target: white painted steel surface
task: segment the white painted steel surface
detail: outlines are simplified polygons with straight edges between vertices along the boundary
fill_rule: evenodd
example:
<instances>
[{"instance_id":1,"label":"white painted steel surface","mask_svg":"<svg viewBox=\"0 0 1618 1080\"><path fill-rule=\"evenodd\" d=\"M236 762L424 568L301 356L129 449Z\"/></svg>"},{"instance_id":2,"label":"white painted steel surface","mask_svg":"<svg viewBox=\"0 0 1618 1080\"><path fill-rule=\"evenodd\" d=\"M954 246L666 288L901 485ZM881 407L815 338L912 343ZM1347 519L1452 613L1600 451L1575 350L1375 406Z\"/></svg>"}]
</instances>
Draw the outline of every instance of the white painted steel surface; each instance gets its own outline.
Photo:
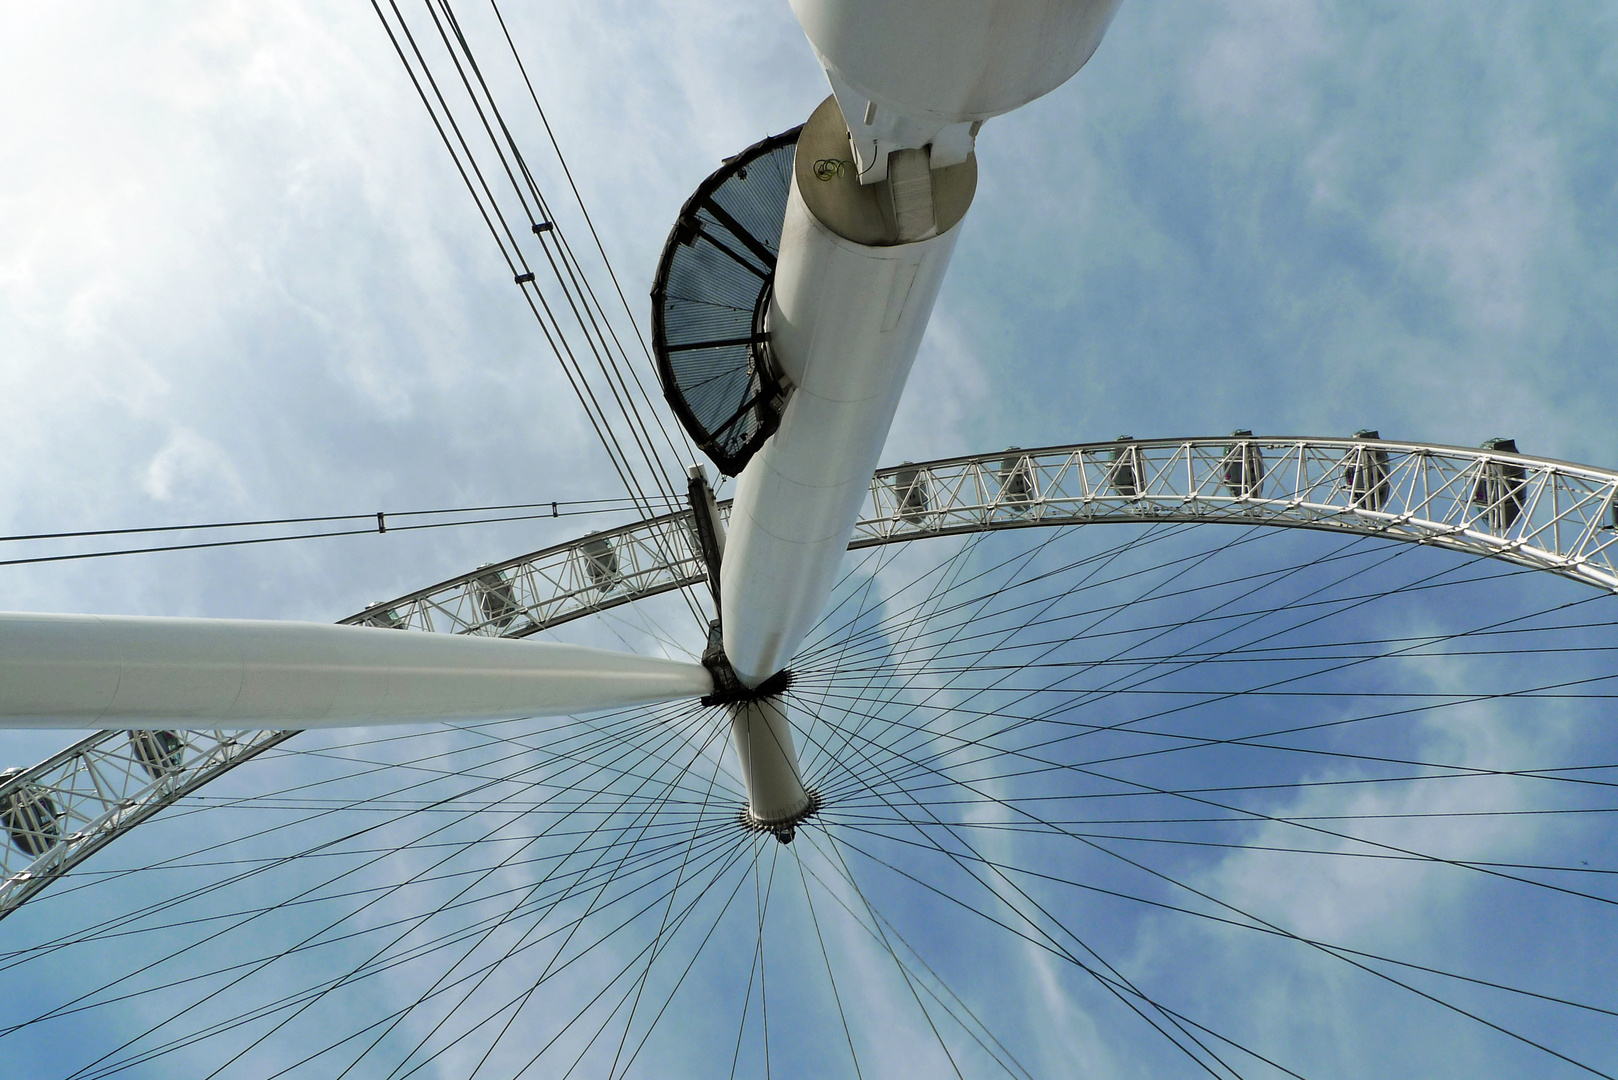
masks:
<instances>
[{"instance_id":1,"label":"white painted steel surface","mask_svg":"<svg viewBox=\"0 0 1618 1080\"><path fill-rule=\"evenodd\" d=\"M885 177L889 151L932 145L934 167L961 162L972 147L972 124L1009 112L1047 93L1073 76L1095 52L1121 0L825 0L793 0L792 6L824 68L849 125L863 182L874 182Z\"/></svg>"},{"instance_id":2,"label":"white painted steel surface","mask_svg":"<svg viewBox=\"0 0 1618 1080\"><path fill-rule=\"evenodd\" d=\"M300 728L557 715L698 697L711 692L711 675L699 664L568 645L311 623L0 613L0 728Z\"/></svg>"},{"instance_id":3,"label":"white painted steel surface","mask_svg":"<svg viewBox=\"0 0 1618 1080\"><path fill-rule=\"evenodd\" d=\"M795 177L788 203L768 324L774 356L794 388L777 431L739 476L721 573L724 643L730 662L743 682L754 687L786 665L817 618L829 595L949 261L960 226L923 242L885 247L866 246L843 239L819 222L805 204Z\"/></svg>"},{"instance_id":4,"label":"white painted steel surface","mask_svg":"<svg viewBox=\"0 0 1618 1080\"><path fill-rule=\"evenodd\" d=\"M754 821L766 825L794 820L809 807L810 798L803 784L801 771L782 697L776 696L733 706L731 715L732 737L746 785L750 813Z\"/></svg>"}]
</instances>

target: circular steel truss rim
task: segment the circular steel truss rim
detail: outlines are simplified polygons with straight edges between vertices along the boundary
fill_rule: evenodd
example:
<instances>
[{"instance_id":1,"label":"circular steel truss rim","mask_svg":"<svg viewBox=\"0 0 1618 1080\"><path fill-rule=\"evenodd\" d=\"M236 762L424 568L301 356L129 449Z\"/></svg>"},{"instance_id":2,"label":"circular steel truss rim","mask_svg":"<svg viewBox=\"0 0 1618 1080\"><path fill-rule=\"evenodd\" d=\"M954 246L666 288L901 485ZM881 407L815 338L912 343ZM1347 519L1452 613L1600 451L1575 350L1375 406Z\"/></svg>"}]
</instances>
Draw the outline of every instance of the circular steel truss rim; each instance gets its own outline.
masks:
<instances>
[{"instance_id":1,"label":"circular steel truss rim","mask_svg":"<svg viewBox=\"0 0 1618 1080\"><path fill-rule=\"evenodd\" d=\"M1187 439L1117 440L998 451L888 467L876 473L849 549L994 530L1088 524L1175 522L1252 525L1344 532L1473 552L1618 592L1618 471L1516 453L1394 440L1253 437L1244 435ZM585 536L472 571L356 613L341 622L429 631L521 637L594 613L705 581L706 569L687 509ZM297 731L187 731L185 760L171 773L152 779L122 730L97 732L34 766L0 780L0 799L32 783L64 809L63 840L31 860L0 837L0 918L125 831L226 771L292 737ZM1385 453L1390 484L1403 484L1399 513L1357 507L1343 468L1368 450ZM1278 494L1230 494L1224 464L1254 450L1268 457L1260 487L1290 469L1295 483ZM1491 506L1475 503L1479 483L1502 483L1522 496L1512 523L1495 530ZM1105 490L1120 452L1142 473L1134 496ZM927 485L927 509L905 502L920 476ZM1188 483L1183 492L1159 481L1181 466ZM947 491L966 496L944 504L935 497L943 482ZM1006 494L1007 478L1019 474L1028 486ZM1409 501L1418 479L1427 484L1418 503ZM1415 511L1437 508L1439 517L1418 518ZM532 591L543 584L556 590L548 598ZM498 606L487 601L500 588Z\"/></svg>"}]
</instances>

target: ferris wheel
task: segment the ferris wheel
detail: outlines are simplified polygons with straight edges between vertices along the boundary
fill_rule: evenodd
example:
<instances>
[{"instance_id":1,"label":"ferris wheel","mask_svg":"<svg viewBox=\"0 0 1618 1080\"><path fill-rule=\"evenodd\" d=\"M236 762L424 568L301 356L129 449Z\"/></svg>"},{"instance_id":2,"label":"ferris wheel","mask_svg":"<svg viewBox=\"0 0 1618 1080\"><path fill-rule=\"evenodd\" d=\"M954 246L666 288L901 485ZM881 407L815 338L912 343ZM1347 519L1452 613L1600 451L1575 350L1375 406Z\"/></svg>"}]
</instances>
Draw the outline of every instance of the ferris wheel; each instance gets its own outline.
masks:
<instances>
[{"instance_id":1,"label":"ferris wheel","mask_svg":"<svg viewBox=\"0 0 1618 1080\"><path fill-rule=\"evenodd\" d=\"M17 972L77 962L88 969L76 993L36 1004L3 1037L97 1025L74 1076L135 1075L205 1062L220 1075L1045 1074L1108 1069L1093 1024L1132 1026L1133 1067L1151 1075L1333 1075L1379 1068L1375 1047L1344 1045L1335 1019L1430 1027L1512 1072L1608 1075L1611 1061L1588 1053L1618 1015L1600 991L1576 982L1502 980L1479 957L1444 953L1436 896L1478 882L1461 916L1498 926L1502 948L1527 949L1550 919L1602 929L1610 900L1581 868L1568 823L1604 814L1618 563L1618 472L1526 456L1502 439L1475 450L1358 436L1115 439L874 467L974 185L977 124L1021 101L906 108L939 88L880 82L916 34L896 5L797 5L835 91L803 125L741 152L699 186L672 230L653 290L654 351L664 392L691 442L738 484L722 501L698 467L669 511L462 574L325 626L40 616L5 618L5 713L25 723L108 728L0 784L0 821L10 838L0 903L12 924L48 903L77 912L81 928L8 954ZM1115 5L1072 3L1048 26L1033 17L979 62L974 86L1006 89L989 74L1034 73L1007 100L1049 91L1089 59ZM1385 885L1382 910L1334 910L1334 891L1361 867ZM126 969L101 974L86 959L109 942L134 942ZM311 729L448 719L453 725L344 735ZM1292 1001L1260 1000L1252 986L1294 986ZM601 649L603 633L664 648Z\"/></svg>"}]
</instances>

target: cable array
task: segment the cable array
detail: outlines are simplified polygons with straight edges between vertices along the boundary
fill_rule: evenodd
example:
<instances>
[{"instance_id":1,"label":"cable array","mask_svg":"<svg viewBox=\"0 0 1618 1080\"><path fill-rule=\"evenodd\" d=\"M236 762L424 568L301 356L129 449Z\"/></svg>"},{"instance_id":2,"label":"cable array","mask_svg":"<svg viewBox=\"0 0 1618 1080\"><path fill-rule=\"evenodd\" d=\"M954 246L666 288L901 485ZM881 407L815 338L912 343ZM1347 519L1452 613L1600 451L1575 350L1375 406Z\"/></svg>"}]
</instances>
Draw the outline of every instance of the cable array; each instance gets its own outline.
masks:
<instances>
[{"instance_id":1,"label":"cable array","mask_svg":"<svg viewBox=\"0 0 1618 1080\"><path fill-rule=\"evenodd\" d=\"M650 353L634 328L640 355L632 358L540 186L449 0L424 0L425 18L407 19L397 0L372 0L373 7L480 216L623 485L648 518L683 490L679 464L695 456L681 431L671 431L640 372L651 367ZM504 20L496 6L494 14L551 145L632 328L636 323L551 129Z\"/></svg>"},{"instance_id":2,"label":"cable array","mask_svg":"<svg viewBox=\"0 0 1618 1080\"><path fill-rule=\"evenodd\" d=\"M0 537L0 544L70 540L90 540L117 537L248 529L261 530L258 535L160 545L0 558L0 566L64 562L124 555L232 547L323 538L406 532L466 526L642 511L641 503L628 499L600 499L490 505L470 507L315 516L12 535ZM366 527L347 527L288 533L262 531L301 525L353 526L364 521ZM665 503L663 512L676 508L677 504ZM450 519L420 521L425 517Z\"/></svg>"}]
</instances>

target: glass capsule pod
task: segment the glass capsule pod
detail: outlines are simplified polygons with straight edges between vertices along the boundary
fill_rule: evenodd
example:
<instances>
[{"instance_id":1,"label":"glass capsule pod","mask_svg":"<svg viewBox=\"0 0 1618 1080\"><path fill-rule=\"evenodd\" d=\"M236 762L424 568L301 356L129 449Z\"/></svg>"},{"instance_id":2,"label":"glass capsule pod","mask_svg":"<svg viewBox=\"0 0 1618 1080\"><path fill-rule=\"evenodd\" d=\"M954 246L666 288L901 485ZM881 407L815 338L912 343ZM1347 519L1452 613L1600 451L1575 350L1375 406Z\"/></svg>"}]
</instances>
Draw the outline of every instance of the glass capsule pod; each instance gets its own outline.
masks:
<instances>
[{"instance_id":1,"label":"glass capsule pod","mask_svg":"<svg viewBox=\"0 0 1618 1080\"><path fill-rule=\"evenodd\" d=\"M182 766L185 743L177 732L170 730L132 730L127 732L132 751L137 761L153 780L161 780L180 771Z\"/></svg>"},{"instance_id":2,"label":"glass capsule pod","mask_svg":"<svg viewBox=\"0 0 1618 1080\"><path fill-rule=\"evenodd\" d=\"M1380 512L1386 505L1391 492L1389 478L1389 459L1386 451L1377 447L1356 448L1349 456L1344 478L1350 494L1350 505L1354 508ZM1379 432L1371 429L1362 429L1354 434L1354 439L1379 440Z\"/></svg>"},{"instance_id":3,"label":"glass capsule pod","mask_svg":"<svg viewBox=\"0 0 1618 1080\"><path fill-rule=\"evenodd\" d=\"M1503 535L1514 525L1521 514L1526 502L1526 469L1522 464L1506 461L1488 461L1483 464L1473 488L1472 503L1483 509L1492 530ZM1495 437L1487 440L1481 445L1482 449L1515 454L1517 449L1514 439Z\"/></svg>"},{"instance_id":4,"label":"glass capsule pod","mask_svg":"<svg viewBox=\"0 0 1618 1080\"><path fill-rule=\"evenodd\" d=\"M1223 476L1225 486L1231 495L1237 498L1262 498L1263 490L1264 465L1261 451L1258 445L1251 441L1252 431L1247 429L1237 429L1231 436L1245 441L1230 444L1226 450L1222 464Z\"/></svg>"},{"instance_id":5,"label":"glass capsule pod","mask_svg":"<svg viewBox=\"0 0 1618 1080\"><path fill-rule=\"evenodd\" d=\"M37 858L55 847L61 841L63 813L46 789L30 781L25 781L0 797L0 823L16 846L30 857ZM0 773L0 781L9 780L22 770L13 768Z\"/></svg>"}]
</instances>

